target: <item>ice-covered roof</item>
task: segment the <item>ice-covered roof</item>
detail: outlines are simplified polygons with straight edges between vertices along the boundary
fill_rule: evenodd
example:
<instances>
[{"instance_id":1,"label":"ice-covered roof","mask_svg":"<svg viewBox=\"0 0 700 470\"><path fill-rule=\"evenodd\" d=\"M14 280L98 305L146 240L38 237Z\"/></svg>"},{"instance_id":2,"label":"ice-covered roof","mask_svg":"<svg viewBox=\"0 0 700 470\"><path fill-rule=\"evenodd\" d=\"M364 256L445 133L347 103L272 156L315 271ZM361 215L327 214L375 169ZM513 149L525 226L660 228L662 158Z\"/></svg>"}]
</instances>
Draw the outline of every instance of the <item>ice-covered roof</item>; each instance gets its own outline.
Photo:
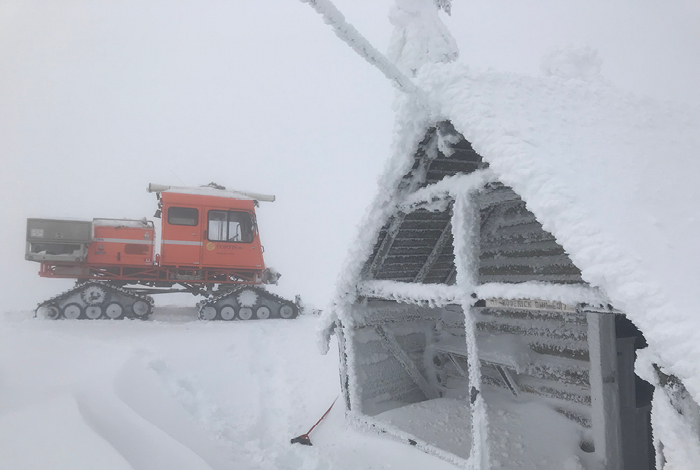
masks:
<instances>
[{"instance_id":1,"label":"ice-covered roof","mask_svg":"<svg viewBox=\"0 0 700 470\"><path fill-rule=\"evenodd\" d=\"M681 107L623 93L598 76L588 79L557 76L533 77L474 71L461 64L437 64L424 67L417 82L428 93L433 116L449 119L483 157L501 181L514 188L542 224L563 245L587 282L604 290L617 308L622 310L642 329L654 351L685 381L696 397L700 395L700 297L698 291L700 284L700 245L696 242L700 227L700 186L696 181L700 173L700 114Z\"/></svg>"},{"instance_id":2,"label":"ice-covered roof","mask_svg":"<svg viewBox=\"0 0 700 470\"><path fill-rule=\"evenodd\" d=\"M526 202L546 230L552 233L582 271L584 280L597 287L642 330L660 362L684 380L694 397L700 397L700 273L700 245L696 241L700 228L700 186L695 182L700 173L700 112L623 93L598 76L552 75L536 77L473 70L462 64L445 63L424 65L415 81L426 94L428 102L419 103L408 97L399 98L394 154L380 183L382 189L361 228L360 239L350 256L348 273L357 275L372 249L374 237L396 205L391 201L401 178L412 166L414 149L428 127L447 118L489 164L497 179L513 188ZM351 290L351 274L339 283L339 296Z\"/></svg>"}]
</instances>

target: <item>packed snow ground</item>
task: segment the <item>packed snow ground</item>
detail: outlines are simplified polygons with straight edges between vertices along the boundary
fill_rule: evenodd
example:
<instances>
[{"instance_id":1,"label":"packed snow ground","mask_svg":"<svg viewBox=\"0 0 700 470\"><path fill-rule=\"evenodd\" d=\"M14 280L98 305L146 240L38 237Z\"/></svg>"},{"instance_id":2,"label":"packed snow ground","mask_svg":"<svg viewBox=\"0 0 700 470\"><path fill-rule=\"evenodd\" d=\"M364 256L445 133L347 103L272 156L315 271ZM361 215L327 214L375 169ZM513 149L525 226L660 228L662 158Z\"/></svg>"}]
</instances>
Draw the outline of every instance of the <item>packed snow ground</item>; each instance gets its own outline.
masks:
<instances>
[{"instance_id":1,"label":"packed snow ground","mask_svg":"<svg viewBox=\"0 0 700 470\"><path fill-rule=\"evenodd\" d=\"M225 323L196 321L194 309L157 308L151 321L50 321L33 319L31 312L0 313L0 467L7 470L46 469L156 470L237 469L454 469L452 465L387 437L355 430L344 420L344 407L340 399L324 422L311 434L312 447L290 444L289 439L305 432L325 411L339 393L337 354L319 355L316 348L317 317L302 317L293 321L275 320Z\"/></svg>"}]
</instances>

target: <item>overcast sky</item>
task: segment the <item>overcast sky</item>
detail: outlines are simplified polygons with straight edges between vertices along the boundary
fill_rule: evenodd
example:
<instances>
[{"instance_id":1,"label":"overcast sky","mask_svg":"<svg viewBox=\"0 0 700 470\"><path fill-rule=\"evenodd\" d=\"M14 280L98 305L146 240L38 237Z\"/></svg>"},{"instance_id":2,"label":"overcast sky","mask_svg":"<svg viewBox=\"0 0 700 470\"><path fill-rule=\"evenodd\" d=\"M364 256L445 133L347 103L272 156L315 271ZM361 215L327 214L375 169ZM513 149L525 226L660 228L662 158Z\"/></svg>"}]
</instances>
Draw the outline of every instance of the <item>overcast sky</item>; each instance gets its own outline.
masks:
<instances>
[{"instance_id":1,"label":"overcast sky","mask_svg":"<svg viewBox=\"0 0 700 470\"><path fill-rule=\"evenodd\" d=\"M361 218L376 190L376 181L390 152L393 87L384 77L342 43L308 6L294 0L160 1L0 1L0 189L3 229L0 233L0 310L27 309L70 286L70 282L39 279L38 264L24 261L25 218L152 217L156 198L144 190L149 182L178 185L198 185L213 181L231 188L276 194L277 202L261 204L258 215L267 264L283 272L278 292L291 298L296 292L321 308L329 300L338 271ZM551 0L454 0L452 17L444 17L461 50L461 61L474 67L537 75L542 57L561 45L587 45L596 49L603 61L602 74L621 89L700 108L700 0L571 1ZM350 22L381 50L385 50L392 31L386 16L392 0L335 0ZM195 299L183 297L180 302L193 304Z\"/></svg>"}]
</instances>

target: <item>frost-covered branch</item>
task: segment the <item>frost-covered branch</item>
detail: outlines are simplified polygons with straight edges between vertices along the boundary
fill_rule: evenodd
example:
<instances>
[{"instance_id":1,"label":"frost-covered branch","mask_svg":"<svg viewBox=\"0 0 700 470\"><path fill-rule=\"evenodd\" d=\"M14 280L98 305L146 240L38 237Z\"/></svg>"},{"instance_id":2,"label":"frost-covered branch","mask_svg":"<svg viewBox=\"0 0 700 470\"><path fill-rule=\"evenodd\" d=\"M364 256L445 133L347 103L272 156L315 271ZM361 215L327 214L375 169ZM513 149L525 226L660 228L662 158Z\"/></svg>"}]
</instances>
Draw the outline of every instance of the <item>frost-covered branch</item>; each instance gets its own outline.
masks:
<instances>
[{"instance_id":1,"label":"frost-covered branch","mask_svg":"<svg viewBox=\"0 0 700 470\"><path fill-rule=\"evenodd\" d=\"M408 77L404 74L380 52L363 36L351 25L347 22L344 16L330 0L299 0L303 3L307 3L318 13L323 17L325 23L331 26L337 36L368 62L376 67L388 78L396 83L403 91L413 94L421 95L422 93Z\"/></svg>"}]
</instances>

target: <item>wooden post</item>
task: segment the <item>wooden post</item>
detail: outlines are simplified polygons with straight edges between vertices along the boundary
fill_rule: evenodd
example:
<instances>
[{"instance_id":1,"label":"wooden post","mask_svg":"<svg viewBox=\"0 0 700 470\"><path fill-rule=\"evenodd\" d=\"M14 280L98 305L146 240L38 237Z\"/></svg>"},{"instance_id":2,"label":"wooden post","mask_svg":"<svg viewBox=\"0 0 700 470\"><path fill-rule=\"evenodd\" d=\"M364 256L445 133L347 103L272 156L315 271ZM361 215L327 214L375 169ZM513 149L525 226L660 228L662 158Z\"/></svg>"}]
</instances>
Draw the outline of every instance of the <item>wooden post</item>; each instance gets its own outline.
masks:
<instances>
[{"instance_id":1,"label":"wooden post","mask_svg":"<svg viewBox=\"0 0 700 470\"><path fill-rule=\"evenodd\" d=\"M602 311L586 311L588 326L588 340L590 363L590 377L592 412L592 422L595 451L597 455L604 459L606 470L623 470L619 393L619 381L617 375L617 353L615 329L615 315L611 313Z\"/></svg>"}]
</instances>

